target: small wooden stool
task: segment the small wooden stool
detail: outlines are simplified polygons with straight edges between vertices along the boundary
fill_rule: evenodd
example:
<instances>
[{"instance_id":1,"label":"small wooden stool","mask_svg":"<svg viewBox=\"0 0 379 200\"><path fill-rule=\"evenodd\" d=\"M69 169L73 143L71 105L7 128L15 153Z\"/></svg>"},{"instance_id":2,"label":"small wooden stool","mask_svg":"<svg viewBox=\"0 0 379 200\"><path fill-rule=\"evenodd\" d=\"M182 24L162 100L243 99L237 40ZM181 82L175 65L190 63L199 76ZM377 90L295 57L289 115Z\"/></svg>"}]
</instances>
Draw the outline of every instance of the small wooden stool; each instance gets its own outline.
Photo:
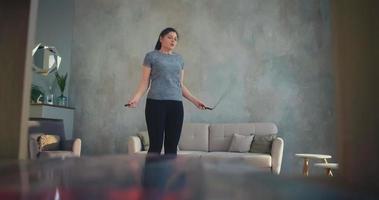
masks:
<instances>
[{"instance_id":1,"label":"small wooden stool","mask_svg":"<svg viewBox=\"0 0 379 200\"><path fill-rule=\"evenodd\" d=\"M336 170L337 168L338 170L338 164L336 163L315 163L314 166L324 168L327 176L333 176L332 169Z\"/></svg>"}]
</instances>

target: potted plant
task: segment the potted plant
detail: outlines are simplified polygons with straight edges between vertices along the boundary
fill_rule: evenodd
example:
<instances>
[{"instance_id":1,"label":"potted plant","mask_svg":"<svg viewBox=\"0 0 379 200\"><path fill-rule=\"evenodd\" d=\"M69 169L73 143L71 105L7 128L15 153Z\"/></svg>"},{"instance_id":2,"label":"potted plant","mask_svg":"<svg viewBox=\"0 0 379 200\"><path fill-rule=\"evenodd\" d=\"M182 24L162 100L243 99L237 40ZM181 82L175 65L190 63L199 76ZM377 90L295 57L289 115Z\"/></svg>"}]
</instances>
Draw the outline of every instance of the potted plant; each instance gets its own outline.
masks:
<instances>
[{"instance_id":1,"label":"potted plant","mask_svg":"<svg viewBox=\"0 0 379 200\"><path fill-rule=\"evenodd\" d=\"M64 96L64 92L66 84L66 80L67 80L68 73L67 73L64 75L59 75L58 71L57 73L56 71L55 75L58 86L61 92L61 94L57 99L57 101L58 105L63 106L67 106L67 98L68 97Z\"/></svg>"},{"instance_id":2,"label":"potted plant","mask_svg":"<svg viewBox=\"0 0 379 200\"><path fill-rule=\"evenodd\" d=\"M31 91L31 103L43 103L44 95L45 95L41 87L40 87L36 85L32 84ZM41 100L42 98L42 102Z\"/></svg>"}]
</instances>

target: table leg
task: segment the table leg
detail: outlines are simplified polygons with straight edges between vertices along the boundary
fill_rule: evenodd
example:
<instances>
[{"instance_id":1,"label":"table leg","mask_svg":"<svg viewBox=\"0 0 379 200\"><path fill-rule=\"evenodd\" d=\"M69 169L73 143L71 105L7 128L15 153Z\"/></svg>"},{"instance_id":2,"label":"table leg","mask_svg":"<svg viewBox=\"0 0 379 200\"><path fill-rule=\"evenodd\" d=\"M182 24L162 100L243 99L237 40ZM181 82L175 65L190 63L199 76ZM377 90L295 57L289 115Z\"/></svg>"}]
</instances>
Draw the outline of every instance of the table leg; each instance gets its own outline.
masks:
<instances>
[{"instance_id":1,"label":"table leg","mask_svg":"<svg viewBox=\"0 0 379 200\"><path fill-rule=\"evenodd\" d=\"M326 174L329 176L333 176L332 170L330 168L326 168ZM324 162L327 164L328 163L326 158L325 160L324 158Z\"/></svg>"},{"instance_id":2,"label":"table leg","mask_svg":"<svg viewBox=\"0 0 379 200\"><path fill-rule=\"evenodd\" d=\"M325 169L326 171L326 175L332 177L333 175L331 168L327 168Z\"/></svg>"},{"instance_id":3,"label":"table leg","mask_svg":"<svg viewBox=\"0 0 379 200\"><path fill-rule=\"evenodd\" d=\"M308 176L309 174L309 159L308 158L304 158L303 174L304 176Z\"/></svg>"}]
</instances>

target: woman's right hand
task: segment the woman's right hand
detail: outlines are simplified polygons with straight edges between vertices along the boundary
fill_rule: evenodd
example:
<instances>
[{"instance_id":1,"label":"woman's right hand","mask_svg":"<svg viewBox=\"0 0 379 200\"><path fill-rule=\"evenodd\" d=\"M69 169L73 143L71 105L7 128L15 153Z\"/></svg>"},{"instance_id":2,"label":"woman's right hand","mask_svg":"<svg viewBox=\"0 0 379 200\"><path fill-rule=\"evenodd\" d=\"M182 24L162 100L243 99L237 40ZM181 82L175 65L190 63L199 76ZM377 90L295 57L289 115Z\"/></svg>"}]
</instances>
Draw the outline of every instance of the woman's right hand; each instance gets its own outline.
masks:
<instances>
[{"instance_id":1,"label":"woman's right hand","mask_svg":"<svg viewBox=\"0 0 379 200\"><path fill-rule=\"evenodd\" d=\"M128 105L127 103L128 107L132 108L136 108L137 107L139 102L139 98L135 97L133 97L130 101L129 99Z\"/></svg>"}]
</instances>

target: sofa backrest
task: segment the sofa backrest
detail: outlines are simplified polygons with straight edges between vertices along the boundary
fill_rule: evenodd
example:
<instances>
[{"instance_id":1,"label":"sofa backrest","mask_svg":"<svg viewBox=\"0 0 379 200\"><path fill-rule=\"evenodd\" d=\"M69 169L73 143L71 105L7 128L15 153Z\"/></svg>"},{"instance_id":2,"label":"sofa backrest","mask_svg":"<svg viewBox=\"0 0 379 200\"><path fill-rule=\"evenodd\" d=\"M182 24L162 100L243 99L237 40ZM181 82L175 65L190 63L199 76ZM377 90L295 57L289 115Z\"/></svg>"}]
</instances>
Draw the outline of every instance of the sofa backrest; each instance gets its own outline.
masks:
<instances>
[{"instance_id":1,"label":"sofa backrest","mask_svg":"<svg viewBox=\"0 0 379 200\"><path fill-rule=\"evenodd\" d=\"M262 135L277 134L278 132L277 126L273 123L223 123L221 124L211 124L209 127L209 151L228 151L232 138L233 134L235 133L243 135L252 135L250 134L258 135Z\"/></svg>"},{"instance_id":2,"label":"sofa backrest","mask_svg":"<svg viewBox=\"0 0 379 200\"><path fill-rule=\"evenodd\" d=\"M29 134L36 133L47 133L51 134L58 135L64 140L65 138L64 125L64 121L61 119L38 118L29 118L28 125L28 130Z\"/></svg>"},{"instance_id":3,"label":"sofa backrest","mask_svg":"<svg viewBox=\"0 0 379 200\"><path fill-rule=\"evenodd\" d=\"M179 143L179 150L196 151L205 151L205 152L209 151L209 124L203 123L184 123L182 129L182 131Z\"/></svg>"}]
</instances>

